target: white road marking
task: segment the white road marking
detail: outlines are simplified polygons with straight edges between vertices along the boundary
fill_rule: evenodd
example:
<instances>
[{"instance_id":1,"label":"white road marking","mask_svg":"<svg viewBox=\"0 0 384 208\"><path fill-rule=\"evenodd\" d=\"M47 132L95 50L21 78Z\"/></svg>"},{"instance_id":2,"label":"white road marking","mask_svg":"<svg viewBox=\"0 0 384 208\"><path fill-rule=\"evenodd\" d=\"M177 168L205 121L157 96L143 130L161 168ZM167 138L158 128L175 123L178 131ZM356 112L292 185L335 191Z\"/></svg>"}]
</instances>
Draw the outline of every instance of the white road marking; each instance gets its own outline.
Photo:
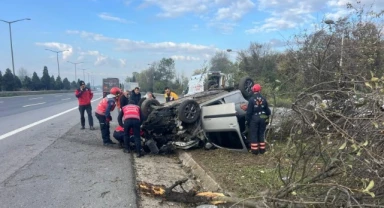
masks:
<instances>
[{"instance_id":1,"label":"white road marking","mask_svg":"<svg viewBox=\"0 0 384 208\"><path fill-rule=\"evenodd\" d=\"M45 104L47 102L43 102L41 103L32 104L23 106L21 107L28 107L38 105Z\"/></svg>"},{"instance_id":2,"label":"white road marking","mask_svg":"<svg viewBox=\"0 0 384 208\"><path fill-rule=\"evenodd\" d=\"M60 97L64 95L62 95L55 95L55 97Z\"/></svg>"},{"instance_id":3,"label":"white road marking","mask_svg":"<svg viewBox=\"0 0 384 208\"><path fill-rule=\"evenodd\" d=\"M68 100L72 98L64 98L66 99L61 99L64 100Z\"/></svg>"},{"instance_id":4,"label":"white road marking","mask_svg":"<svg viewBox=\"0 0 384 208\"><path fill-rule=\"evenodd\" d=\"M78 109L78 107L73 107L75 108L72 108L63 112L57 114L44 119L30 124L20 128L4 134L0 136L0 140L2 140L8 137L18 133L35 126L42 123L60 116L72 111ZM96 99L91 101L92 102L94 102L101 99L102 97Z\"/></svg>"},{"instance_id":5,"label":"white road marking","mask_svg":"<svg viewBox=\"0 0 384 208\"><path fill-rule=\"evenodd\" d=\"M44 97L38 97L36 98L30 98L29 100L42 99Z\"/></svg>"}]
</instances>

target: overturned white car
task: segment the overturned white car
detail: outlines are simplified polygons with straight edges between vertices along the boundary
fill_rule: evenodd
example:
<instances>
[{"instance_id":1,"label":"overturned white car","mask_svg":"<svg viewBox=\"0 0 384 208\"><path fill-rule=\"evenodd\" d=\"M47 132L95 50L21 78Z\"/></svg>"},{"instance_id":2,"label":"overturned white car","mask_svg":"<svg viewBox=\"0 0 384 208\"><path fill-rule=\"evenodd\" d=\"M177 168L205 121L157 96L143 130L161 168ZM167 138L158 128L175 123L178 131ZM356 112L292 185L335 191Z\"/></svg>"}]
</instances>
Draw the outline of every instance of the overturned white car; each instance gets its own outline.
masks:
<instances>
[{"instance_id":1,"label":"overturned white car","mask_svg":"<svg viewBox=\"0 0 384 208\"><path fill-rule=\"evenodd\" d=\"M147 117L141 126L144 133L145 146L150 147L145 151L151 151L152 153L167 152L175 148L187 149L200 146L204 146L209 147L211 144L217 147L243 151L247 151L247 147L244 135L242 133L245 129L245 117L246 111L242 109L242 106L248 104L247 100L252 94L251 88L254 83L251 78L245 77L240 80L237 89L232 88L224 89L217 89L206 91L181 98L178 100L163 104L160 104L157 100L151 99L147 99L142 102L141 106L143 113Z\"/></svg>"}]
</instances>

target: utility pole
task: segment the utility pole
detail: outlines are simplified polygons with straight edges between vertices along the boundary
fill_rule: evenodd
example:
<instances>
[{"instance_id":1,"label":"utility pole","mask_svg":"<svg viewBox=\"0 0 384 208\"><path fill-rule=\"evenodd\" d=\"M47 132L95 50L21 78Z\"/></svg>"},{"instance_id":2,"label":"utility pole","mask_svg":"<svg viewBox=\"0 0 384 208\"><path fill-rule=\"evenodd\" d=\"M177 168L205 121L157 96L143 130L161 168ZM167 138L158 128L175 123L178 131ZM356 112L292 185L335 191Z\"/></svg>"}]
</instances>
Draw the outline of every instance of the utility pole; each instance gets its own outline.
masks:
<instances>
[{"instance_id":1,"label":"utility pole","mask_svg":"<svg viewBox=\"0 0 384 208\"><path fill-rule=\"evenodd\" d=\"M85 62L76 62L78 63L67 61L69 63L74 64L75 68L75 80L76 84L78 80L77 79L77 70L76 67L77 69L77 64L83 63Z\"/></svg>"},{"instance_id":2,"label":"utility pole","mask_svg":"<svg viewBox=\"0 0 384 208\"><path fill-rule=\"evenodd\" d=\"M58 55L58 54L69 50L57 51L52 50L48 49L44 49L55 53L56 53L57 57L57 61L58 71L58 76L60 76L59 62Z\"/></svg>"},{"instance_id":3,"label":"utility pole","mask_svg":"<svg viewBox=\"0 0 384 208\"><path fill-rule=\"evenodd\" d=\"M83 70L83 81L85 81L85 70L87 69L80 69Z\"/></svg>"},{"instance_id":4,"label":"utility pole","mask_svg":"<svg viewBox=\"0 0 384 208\"><path fill-rule=\"evenodd\" d=\"M13 52L12 37L11 24L14 23L25 20L32 20L29 18L23 18L25 19L21 19L13 21L9 21L1 20L0 18L0 21L7 23L9 26L10 43L11 49L12 65L13 71L13 73L14 79L16 75L15 74L14 59Z\"/></svg>"}]
</instances>

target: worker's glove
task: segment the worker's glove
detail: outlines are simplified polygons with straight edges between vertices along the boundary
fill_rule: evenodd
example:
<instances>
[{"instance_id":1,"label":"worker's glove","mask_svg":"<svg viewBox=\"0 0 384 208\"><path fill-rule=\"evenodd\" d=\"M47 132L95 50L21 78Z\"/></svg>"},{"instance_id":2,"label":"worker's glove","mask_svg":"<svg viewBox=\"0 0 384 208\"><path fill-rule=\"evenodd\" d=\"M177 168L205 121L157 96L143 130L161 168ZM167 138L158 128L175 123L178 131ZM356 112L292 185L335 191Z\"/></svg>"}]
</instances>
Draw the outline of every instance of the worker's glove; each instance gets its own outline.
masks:
<instances>
[{"instance_id":1,"label":"worker's glove","mask_svg":"<svg viewBox=\"0 0 384 208\"><path fill-rule=\"evenodd\" d=\"M106 119L106 123L109 124L111 120L110 117L107 117Z\"/></svg>"}]
</instances>

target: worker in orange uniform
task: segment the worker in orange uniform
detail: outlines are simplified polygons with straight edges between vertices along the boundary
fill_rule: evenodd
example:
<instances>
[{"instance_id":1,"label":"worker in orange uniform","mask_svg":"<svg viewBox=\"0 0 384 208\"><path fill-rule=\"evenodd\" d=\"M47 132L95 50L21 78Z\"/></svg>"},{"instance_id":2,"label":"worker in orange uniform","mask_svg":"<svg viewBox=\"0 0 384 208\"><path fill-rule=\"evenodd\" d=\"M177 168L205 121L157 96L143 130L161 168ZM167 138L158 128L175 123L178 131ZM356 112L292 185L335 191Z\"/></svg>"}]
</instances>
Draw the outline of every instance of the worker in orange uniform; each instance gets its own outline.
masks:
<instances>
[{"instance_id":1,"label":"worker in orange uniform","mask_svg":"<svg viewBox=\"0 0 384 208\"><path fill-rule=\"evenodd\" d=\"M267 100L261 95L261 87L259 84L255 84L252 88L253 93L254 93L248 102L247 111L246 116L247 114L247 120L249 127L251 147L251 153L256 154L264 154L266 150L265 149L265 132L269 117L272 111L269 109Z\"/></svg>"},{"instance_id":2,"label":"worker in orange uniform","mask_svg":"<svg viewBox=\"0 0 384 208\"><path fill-rule=\"evenodd\" d=\"M117 143L115 143L110 139L110 122L112 119L111 112L115 109L117 100L121 93L121 90L117 87L113 87L108 95L100 101L95 112L95 117L99 120L100 128L102 136L104 146L113 146Z\"/></svg>"},{"instance_id":3,"label":"worker in orange uniform","mask_svg":"<svg viewBox=\"0 0 384 208\"><path fill-rule=\"evenodd\" d=\"M143 155L141 151L141 146L140 127L144 117L140 108L133 99L129 100L129 101L128 105L122 107L122 109L119 114L118 119L119 125L124 128L124 143L125 147L124 151L125 153L129 153L130 152L130 148L129 143L130 137L129 133L131 128L133 130L133 134L135 142L135 146L137 155L137 157L142 157Z\"/></svg>"}]
</instances>

